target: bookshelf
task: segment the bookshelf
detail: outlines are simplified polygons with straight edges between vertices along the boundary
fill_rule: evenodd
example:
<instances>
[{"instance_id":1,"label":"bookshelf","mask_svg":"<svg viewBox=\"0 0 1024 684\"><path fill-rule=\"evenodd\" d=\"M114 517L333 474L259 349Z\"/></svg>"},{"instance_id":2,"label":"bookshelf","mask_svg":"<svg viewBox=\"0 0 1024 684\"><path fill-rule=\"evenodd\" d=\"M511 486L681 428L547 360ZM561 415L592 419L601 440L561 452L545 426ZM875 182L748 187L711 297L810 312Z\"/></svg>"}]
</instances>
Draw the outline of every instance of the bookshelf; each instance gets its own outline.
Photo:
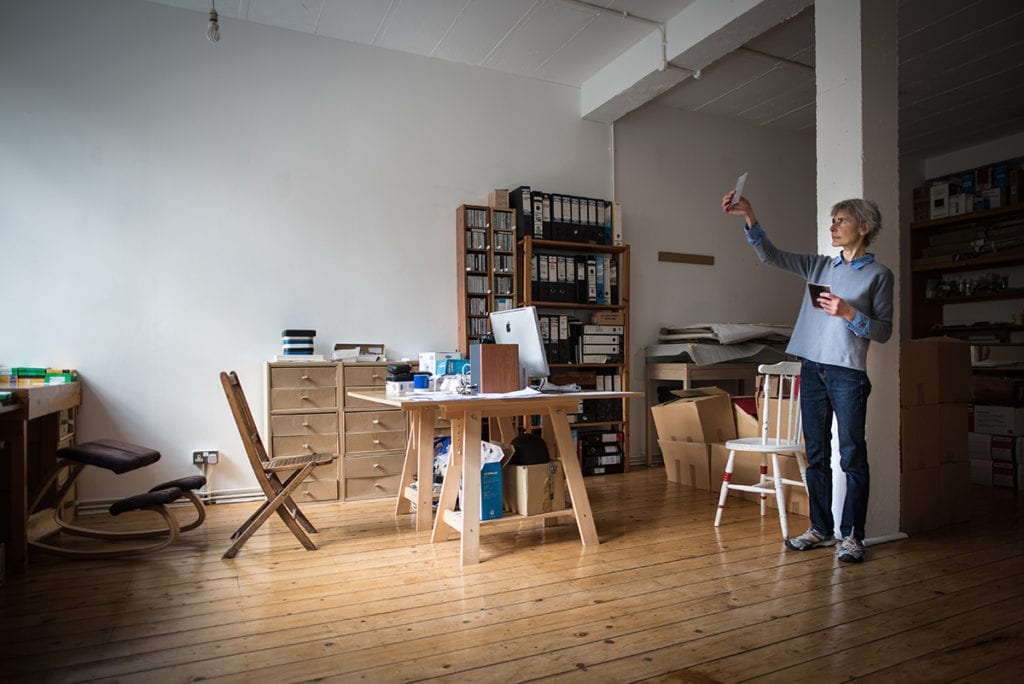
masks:
<instances>
[{"instance_id":1,"label":"bookshelf","mask_svg":"<svg viewBox=\"0 0 1024 684\"><path fill-rule=\"evenodd\" d=\"M483 335L490 332L489 313L515 308L517 299L517 274L515 214L514 210L475 205L460 205L456 211L456 225L458 300L459 350L469 358L469 345L474 343Z\"/></svg>"},{"instance_id":2,"label":"bookshelf","mask_svg":"<svg viewBox=\"0 0 1024 684\"><path fill-rule=\"evenodd\" d=\"M557 384L578 383L583 389L629 390L629 246L537 239L528 235L519 240L518 280L519 306L537 306L548 354L551 381ZM627 399L585 400L573 426L584 475L629 471L629 403Z\"/></svg>"}]
</instances>

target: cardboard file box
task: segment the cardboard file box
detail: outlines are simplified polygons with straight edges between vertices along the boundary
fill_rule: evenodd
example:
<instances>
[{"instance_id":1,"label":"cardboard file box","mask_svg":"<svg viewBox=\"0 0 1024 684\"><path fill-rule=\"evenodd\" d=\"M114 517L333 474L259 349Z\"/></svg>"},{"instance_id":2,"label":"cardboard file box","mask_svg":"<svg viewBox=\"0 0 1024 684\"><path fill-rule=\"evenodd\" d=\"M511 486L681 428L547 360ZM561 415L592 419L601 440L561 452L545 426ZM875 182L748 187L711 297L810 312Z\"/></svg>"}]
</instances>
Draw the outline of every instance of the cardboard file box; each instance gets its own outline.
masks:
<instances>
[{"instance_id":1,"label":"cardboard file box","mask_svg":"<svg viewBox=\"0 0 1024 684\"><path fill-rule=\"evenodd\" d=\"M709 490L711 486L710 468L711 464L709 445L705 443L659 440L665 467L667 480L671 482L686 485L703 490Z\"/></svg>"},{"instance_id":2,"label":"cardboard file box","mask_svg":"<svg viewBox=\"0 0 1024 684\"><path fill-rule=\"evenodd\" d=\"M533 515L565 509L565 481L561 463L556 460L545 464L518 466L508 466L504 480L506 505L511 511L523 515Z\"/></svg>"},{"instance_id":3,"label":"cardboard file box","mask_svg":"<svg viewBox=\"0 0 1024 684\"><path fill-rule=\"evenodd\" d=\"M717 388L710 388L672 391L679 399L650 407L657 430L659 440L708 443L713 442L723 442L736 437L736 427L733 409L729 394Z\"/></svg>"},{"instance_id":4,"label":"cardboard file box","mask_svg":"<svg viewBox=\"0 0 1024 684\"><path fill-rule=\"evenodd\" d=\"M970 345L964 341L946 337L934 337L905 341L901 344L900 381L901 406L944 403L967 402L972 398L973 382L970 358Z\"/></svg>"}]
</instances>

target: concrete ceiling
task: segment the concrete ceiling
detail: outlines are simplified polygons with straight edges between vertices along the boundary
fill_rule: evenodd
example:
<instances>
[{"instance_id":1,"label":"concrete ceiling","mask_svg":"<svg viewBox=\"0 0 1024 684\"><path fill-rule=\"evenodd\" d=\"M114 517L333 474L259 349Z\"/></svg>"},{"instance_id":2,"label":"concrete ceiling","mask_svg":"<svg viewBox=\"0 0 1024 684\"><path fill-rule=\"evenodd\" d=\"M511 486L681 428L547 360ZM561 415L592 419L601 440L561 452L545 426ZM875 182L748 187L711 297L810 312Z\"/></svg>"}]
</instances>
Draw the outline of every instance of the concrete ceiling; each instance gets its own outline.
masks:
<instances>
[{"instance_id":1,"label":"concrete ceiling","mask_svg":"<svg viewBox=\"0 0 1024 684\"><path fill-rule=\"evenodd\" d=\"M742 119L757 125L792 130L812 129L815 122L814 41L813 0L593 0L615 13L596 9L576 0L220 0L215 4L222 20L222 41L231 41L231 20L241 20L472 65L580 88L581 116L609 123L651 100L664 106ZM1024 131L1024 3L1019 0L899 0L900 152L925 157ZM210 10L209 0L150 0L203 13ZM197 37L203 37L207 18L197 16Z\"/></svg>"}]
</instances>

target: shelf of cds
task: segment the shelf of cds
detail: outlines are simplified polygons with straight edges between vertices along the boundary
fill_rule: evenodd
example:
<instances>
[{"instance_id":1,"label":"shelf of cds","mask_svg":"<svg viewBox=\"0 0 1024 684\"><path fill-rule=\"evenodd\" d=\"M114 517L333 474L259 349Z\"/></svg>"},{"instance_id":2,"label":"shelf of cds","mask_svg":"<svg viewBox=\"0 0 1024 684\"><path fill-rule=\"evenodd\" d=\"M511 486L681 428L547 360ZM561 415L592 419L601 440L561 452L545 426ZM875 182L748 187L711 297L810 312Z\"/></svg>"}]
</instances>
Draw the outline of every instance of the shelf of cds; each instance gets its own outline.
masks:
<instances>
[{"instance_id":1,"label":"shelf of cds","mask_svg":"<svg viewBox=\"0 0 1024 684\"><path fill-rule=\"evenodd\" d=\"M477 341L481 336L490 332L489 313L515 308L517 299L516 236L515 214L514 210L472 205L460 205L456 211L457 276L459 309L458 316L458 335L460 350L468 357L469 345Z\"/></svg>"}]
</instances>

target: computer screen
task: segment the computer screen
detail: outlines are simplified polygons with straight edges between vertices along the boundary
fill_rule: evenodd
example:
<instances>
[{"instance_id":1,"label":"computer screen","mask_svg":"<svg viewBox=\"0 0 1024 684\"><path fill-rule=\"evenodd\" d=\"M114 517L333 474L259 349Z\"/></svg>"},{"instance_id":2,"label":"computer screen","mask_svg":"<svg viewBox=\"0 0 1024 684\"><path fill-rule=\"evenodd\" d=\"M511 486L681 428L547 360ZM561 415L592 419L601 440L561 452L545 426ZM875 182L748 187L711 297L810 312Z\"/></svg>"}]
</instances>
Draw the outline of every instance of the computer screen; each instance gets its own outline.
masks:
<instances>
[{"instance_id":1,"label":"computer screen","mask_svg":"<svg viewBox=\"0 0 1024 684\"><path fill-rule=\"evenodd\" d=\"M534 305L489 314L496 344L517 344L519 349L519 362L528 379L545 379L550 375L544 345L540 330L539 320Z\"/></svg>"}]
</instances>

